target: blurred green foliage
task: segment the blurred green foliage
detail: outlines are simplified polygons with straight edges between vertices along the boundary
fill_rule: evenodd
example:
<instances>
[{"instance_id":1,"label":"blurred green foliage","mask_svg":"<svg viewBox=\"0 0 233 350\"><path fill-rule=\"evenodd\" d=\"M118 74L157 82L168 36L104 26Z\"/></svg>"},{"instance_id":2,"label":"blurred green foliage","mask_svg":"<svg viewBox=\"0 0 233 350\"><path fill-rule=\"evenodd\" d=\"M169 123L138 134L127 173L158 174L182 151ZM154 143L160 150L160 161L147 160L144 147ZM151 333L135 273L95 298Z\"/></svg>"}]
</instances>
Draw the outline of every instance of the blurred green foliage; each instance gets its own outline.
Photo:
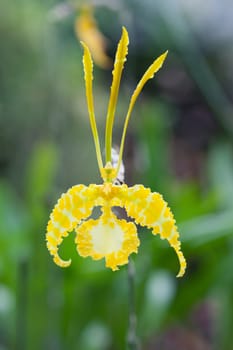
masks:
<instances>
[{"instance_id":1,"label":"blurred green foliage","mask_svg":"<svg viewBox=\"0 0 233 350\"><path fill-rule=\"evenodd\" d=\"M50 12L59 2L22 0L20 6L15 0L1 4L0 15L0 198L0 349L38 349L124 350L128 319L128 291L126 266L114 273L104 268L104 263L80 258L75 251L73 233L64 242L60 253L65 257L72 257L72 266L64 270L55 266L45 247L45 232L49 214L57 198L73 184L100 182L86 111L80 48L73 32L73 23L76 10L72 8L70 15L55 21ZM141 247L135 259L136 271L136 298L139 335L144 349L165 349L157 344L157 339L166 339L167 330L175 326L190 330L203 341L204 349L232 350L233 306L233 190L232 109L229 95L230 81L224 81L227 70L219 77L227 92L220 88L217 77L211 70L211 48L203 53L199 42L188 25L187 16L149 1L142 5L132 0L115 7L113 3L98 7L96 12L101 28L109 39L109 54L114 51L122 23L128 27L132 44L117 114L124 113L130 91L139 75L160 51L169 48L172 52L164 69L155 81L149 83L135 110L127 143L125 162L129 182L140 183L164 194L177 219L188 267L185 277L177 281L175 274L179 268L174 252L164 242L140 229ZM111 79L111 71L104 72L95 68L95 88L98 125L103 132L108 87ZM123 120L118 114L116 135L120 134ZM214 127L214 132L204 126L209 117ZM151 18L153 14L158 21L155 29ZM198 109L197 118L187 120ZM225 64L216 57L219 69ZM197 308L201 314L195 319ZM185 349L174 345L171 349ZM190 344L190 349L201 349Z\"/></svg>"}]
</instances>

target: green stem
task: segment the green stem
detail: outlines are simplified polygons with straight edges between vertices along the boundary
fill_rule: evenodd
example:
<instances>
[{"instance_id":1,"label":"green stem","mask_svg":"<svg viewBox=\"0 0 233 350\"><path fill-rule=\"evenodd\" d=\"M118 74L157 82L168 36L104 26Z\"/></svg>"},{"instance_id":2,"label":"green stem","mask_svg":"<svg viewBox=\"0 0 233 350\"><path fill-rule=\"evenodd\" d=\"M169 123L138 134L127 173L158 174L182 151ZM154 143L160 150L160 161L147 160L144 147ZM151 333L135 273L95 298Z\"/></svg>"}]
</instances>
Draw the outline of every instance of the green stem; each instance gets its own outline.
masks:
<instances>
[{"instance_id":1,"label":"green stem","mask_svg":"<svg viewBox=\"0 0 233 350\"><path fill-rule=\"evenodd\" d=\"M131 350L139 350L139 343L138 338L136 333L137 323L137 318L135 308L135 267L133 262L131 258L129 258L128 269L128 285L129 291L128 289L129 307L129 324L128 328L127 341L128 349Z\"/></svg>"}]
</instances>

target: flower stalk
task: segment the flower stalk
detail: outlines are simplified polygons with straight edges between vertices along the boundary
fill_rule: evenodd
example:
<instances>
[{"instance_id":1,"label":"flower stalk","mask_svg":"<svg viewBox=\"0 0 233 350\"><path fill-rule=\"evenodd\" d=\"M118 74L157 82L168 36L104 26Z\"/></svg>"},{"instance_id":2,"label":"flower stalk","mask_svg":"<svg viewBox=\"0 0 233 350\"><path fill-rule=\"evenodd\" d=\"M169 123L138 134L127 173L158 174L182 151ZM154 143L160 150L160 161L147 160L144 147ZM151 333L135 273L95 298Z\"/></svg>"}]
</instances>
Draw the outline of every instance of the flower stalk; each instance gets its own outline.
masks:
<instances>
[{"instance_id":1,"label":"flower stalk","mask_svg":"<svg viewBox=\"0 0 233 350\"><path fill-rule=\"evenodd\" d=\"M127 340L128 349L131 350L139 350L139 340L137 336L137 320L135 302L135 278L136 276L134 263L131 257L129 259L127 271L128 275L128 291L129 313L129 322Z\"/></svg>"}]
</instances>

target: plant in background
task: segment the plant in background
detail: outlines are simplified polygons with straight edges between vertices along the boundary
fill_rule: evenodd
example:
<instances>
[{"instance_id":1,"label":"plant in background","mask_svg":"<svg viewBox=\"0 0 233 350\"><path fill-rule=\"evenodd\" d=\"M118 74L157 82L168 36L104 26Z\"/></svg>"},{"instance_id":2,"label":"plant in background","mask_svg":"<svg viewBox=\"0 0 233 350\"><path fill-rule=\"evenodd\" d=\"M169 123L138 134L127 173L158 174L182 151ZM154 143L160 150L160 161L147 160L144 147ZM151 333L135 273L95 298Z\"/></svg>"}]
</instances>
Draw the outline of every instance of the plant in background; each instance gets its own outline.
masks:
<instances>
[{"instance_id":1,"label":"plant in background","mask_svg":"<svg viewBox=\"0 0 233 350\"><path fill-rule=\"evenodd\" d=\"M180 264L180 270L177 276L182 276L185 271L186 263L180 247L179 235L172 212L159 193L153 192L142 185L136 185L130 188L125 184L117 185L116 180L121 166L126 132L133 107L144 85L161 67L167 55L167 52L158 57L147 70L139 82L131 98L123 129L118 161L115 168L112 164L112 133L115 113L121 77L128 50L129 39L127 31L123 26L122 35L117 48L113 72L113 77L106 121L105 144L106 157L104 166L102 158L94 110L94 105L92 89L93 72L93 65L90 51L86 44L82 42L84 50L83 62L85 78L87 103L96 152L98 165L103 181L103 185L92 184L88 186L80 185L74 186L61 196L51 214L46 236L48 250L53 257L55 263L62 267L70 266L71 260L65 261L61 259L58 253L58 247L69 232L76 230L76 238L77 250L81 257L91 257L95 260L105 258L106 266L116 271L120 265L127 264L131 253L136 253L140 244L135 223L118 218L111 208L116 206L124 208L130 218L134 219L136 223L151 229L154 235L159 234L162 239L166 239L177 254ZM93 208L101 206L102 215L97 219L90 219Z\"/></svg>"}]
</instances>

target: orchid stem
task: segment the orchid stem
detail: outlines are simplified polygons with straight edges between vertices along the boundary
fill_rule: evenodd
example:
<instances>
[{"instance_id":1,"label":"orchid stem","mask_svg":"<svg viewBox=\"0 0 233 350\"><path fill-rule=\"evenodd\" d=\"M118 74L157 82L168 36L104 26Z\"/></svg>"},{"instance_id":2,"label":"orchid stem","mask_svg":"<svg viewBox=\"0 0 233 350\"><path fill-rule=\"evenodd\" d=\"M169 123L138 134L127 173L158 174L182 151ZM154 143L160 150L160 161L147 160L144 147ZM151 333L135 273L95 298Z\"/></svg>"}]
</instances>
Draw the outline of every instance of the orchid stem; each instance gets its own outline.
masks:
<instances>
[{"instance_id":1,"label":"orchid stem","mask_svg":"<svg viewBox=\"0 0 233 350\"><path fill-rule=\"evenodd\" d=\"M128 328L127 341L128 349L131 350L139 350L139 343L138 338L136 333L137 323L137 319L135 307L135 268L133 260L129 257L128 268L128 289L129 309L129 324Z\"/></svg>"}]
</instances>

